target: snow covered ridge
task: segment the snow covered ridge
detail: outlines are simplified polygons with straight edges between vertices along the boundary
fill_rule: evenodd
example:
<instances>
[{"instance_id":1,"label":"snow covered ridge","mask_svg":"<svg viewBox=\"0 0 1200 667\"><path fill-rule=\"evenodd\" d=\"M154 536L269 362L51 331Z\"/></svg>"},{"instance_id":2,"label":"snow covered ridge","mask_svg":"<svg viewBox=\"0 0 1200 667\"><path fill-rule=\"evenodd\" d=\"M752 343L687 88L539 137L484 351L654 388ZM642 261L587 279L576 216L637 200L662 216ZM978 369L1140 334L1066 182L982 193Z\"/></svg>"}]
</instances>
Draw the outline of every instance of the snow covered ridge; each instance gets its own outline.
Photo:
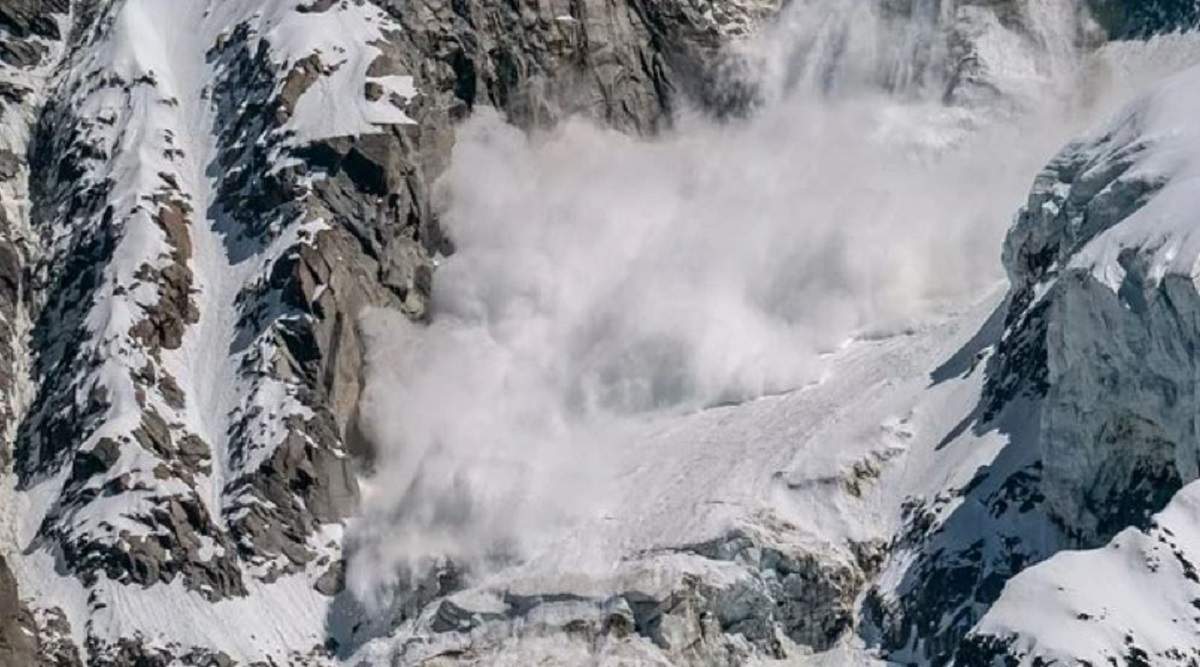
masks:
<instances>
[{"instance_id":1,"label":"snow covered ridge","mask_svg":"<svg viewBox=\"0 0 1200 667\"><path fill-rule=\"evenodd\" d=\"M1126 529L1101 549L1061 553L1013 579L990 612L982 619L969 641L981 665L1007 658L1023 665L1037 660L1102 664L1189 665L1200 659L1195 638L1200 621L1197 611L1200 589L1196 565L1200 555L1200 508L1197 504L1197 486L1194 482L1183 488L1146 529Z\"/></svg>"},{"instance_id":2,"label":"snow covered ridge","mask_svg":"<svg viewBox=\"0 0 1200 667\"><path fill-rule=\"evenodd\" d=\"M1181 73L1129 108L1104 130L1067 148L1039 178L1031 201L1009 238L1006 254L1014 281L1015 315L1009 337L1025 336L1030 349L1044 349L1047 371L1040 381L1044 506L1056 524L1064 526L1065 547L1095 550L1061 553L1013 578L967 640L979 661L1009 659L1028 664L1037 659L1142 664L1191 664L1196 660L1195 637L1200 626L1193 602L1200 597L1194 563L1197 558L1195 488L1198 476L1193 405L1196 401L1197 277L1200 255L1195 229L1200 202L1200 134L1194 121L1200 110L1200 68Z\"/></svg>"},{"instance_id":3,"label":"snow covered ridge","mask_svg":"<svg viewBox=\"0 0 1200 667\"><path fill-rule=\"evenodd\" d=\"M129 649L112 642L162 643L155 625L114 611L141 586L169 586L159 610L185 603L251 595L257 577L271 582L297 570L308 575L280 590L311 589L336 558L336 535L319 527L348 515L354 504L355 485L334 417L283 341L286 323L312 321L311 303L288 304L270 279L325 228L326 210L310 201L313 180L302 167L277 175L290 150L330 138L412 123L403 112L412 82L380 66L373 100L361 78L380 52L368 43L380 38L386 15L374 6L352 3L303 13L296 3L177 3L128 1L83 6L73 25L74 42L56 80L48 82L31 163L38 180L32 224L44 257L35 268L34 382L38 392L15 448L23 513L15 542L29 553L16 568L24 590L37 604L65 609L64 624L46 629L48 638L65 633L94 660L116 659ZM280 655L321 645L320 636L301 639L322 621L320 599L302 602L315 620L240 649ZM302 107L311 84L346 94L343 112L333 115ZM171 640L200 648L222 635L219 626L200 626L199 635ZM284 77L295 60L322 69L297 85ZM379 286L374 293L347 289L383 305L403 305ZM87 603L71 576L93 589ZM338 297L330 292L325 301L336 316Z\"/></svg>"},{"instance_id":4,"label":"snow covered ridge","mask_svg":"<svg viewBox=\"0 0 1200 667\"><path fill-rule=\"evenodd\" d=\"M1186 644L1172 643L1152 627L1174 628L1183 621L1165 600L1162 607L1126 607L1114 598L1103 611L1080 591L1079 606L1068 614L1071 596L1048 578L1061 558L1079 568L1088 559L1054 553L1102 546L1124 529L1154 531L1154 515L1198 477L1194 423L1198 294L1195 279L1198 247L1193 243L1200 136L1196 131L1198 68L1168 79L1097 132L1068 146L1040 175L1006 242L1005 261L1012 284L1007 302L981 334L987 377L976 408L939 447L948 454L979 437L1004 437L1005 445L964 485L916 510L899 550L883 577L869 604L884 641L901 655L958 657L960 664L1005 664L1067 657L1064 646L1087 647L1069 657L1101 662L1149 650L1150 664L1185 664ZM1063 604L1055 623L1015 606L1030 605L1036 585ZM1128 627L1121 620L1148 614L1156 621ZM1080 570L1067 581L1106 580ZM1190 569L1185 545L1173 566ZM1074 625L1087 616L1092 629ZM1047 557L1051 561L1021 573Z\"/></svg>"}]
</instances>

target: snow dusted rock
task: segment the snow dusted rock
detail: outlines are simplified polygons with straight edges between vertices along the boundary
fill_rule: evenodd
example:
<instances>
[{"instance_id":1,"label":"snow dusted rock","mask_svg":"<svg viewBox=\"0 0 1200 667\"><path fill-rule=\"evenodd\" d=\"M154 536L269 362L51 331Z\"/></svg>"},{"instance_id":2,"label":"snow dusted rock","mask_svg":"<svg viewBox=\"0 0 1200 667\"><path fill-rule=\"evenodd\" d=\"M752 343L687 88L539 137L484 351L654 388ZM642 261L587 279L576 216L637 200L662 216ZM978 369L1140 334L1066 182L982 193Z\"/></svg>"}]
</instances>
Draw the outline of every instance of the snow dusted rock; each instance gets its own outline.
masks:
<instances>
[{"instance_id":1,"label":"snow dusted rock","mask_svg":"<svg viewBox=\"0 0 1200 667\"><path fill-rule=\"evenodd\" d=\"M61 610L42 610L38 619L22 600L16 581L4 557L0 555L0 664L6 665L37 667L54 665L60 667L77 667L83 665L78 648L71 642L69 626L63 617Z\"/></svg>"},{"instance_id":2,"label":"snow dusted rock","mask_svg":"<svg viewBox=\"0 0 1200 667\"><path fill-rule=\"evenodd\" d=\"M1046 358L1046 371L1038 381L1019 390L1041 397L1044 511L1060 530L1064 546L1092 550L1062 553L1014 577L968 639L967 650L976 664L1037 664L1055 660L1141 664L1191 664L1195 662L1197 579L1195 482L1198 477L1194 406L1197 392L1194 352L1200 332L1200 299L1195 281L1200 252L1195 233L1200 138L1193 118L1200 109L1200 69L1178 75L1132 107L1102 133L1069 147L1039 179L1032 200L1009 238L1006 252L1021 313L1011 330Z\"/></svg>"},{"instance_id":3,"label":"snow dusted rock","mask_svg":"<svg viewBox=\"0 0 1200 667\"><path fill-rule=\"evenodd\" d=\"M1200 104L1189 89L1197 78L1193 74L1175 79L1097 139L1072 146L1039 179L1029 203L1010 236L1005 250L1014 286L1009 349L1014 351L1008 366L995 369L998 378L1026 377L1024 388L1003 380L994 385L993 406L1014 392L1043 393L1042 419L1048 508L1084 545L1102 540L1127 525L1142 525L1184 484L1197 476L1192 419L1186 408L1195 390L1191 353L1197 337L1194 241L1190 239L1191 212L1180 201L1180 189L1193 187L1194 130L1188 120ZM1032 375L1018 367L1026 357L1041 355L1045 355L1045 370Z\"/></svg>"},{"instance_id":4,"label":"snow dusted rock","mask_svg":"<svg viewBox=\"0 0 1200 667\"><path fill-rule=\"evenodd\" d=\"M67 10L68 2L32 0L6 3L0 10L0 227L0 434L0 479L7 477L14 455L13 438L27 400L24 382L25 351L22 338L30 327L26 303L28 296L25 269L31 249L29 225L29 167L26 160L31 123L40 104L46 76L61 46L61 22ZM50 627L41 631L32 611L25 605L6 558L18 545L7 543L8 530L0 540L0 664L80 664L77 652L59 643L60 634L52 640ZM0 514L8 515L13 509L5 506ZM9 502L6 494L0 502Z\"/></svg>"},{"instance_id":5,"label":"snow dusted rock","mask_svg":"<svg viewBox=\"0 0 1200 667\"><path fill-rule=\"evenodd\" d=\"M420 581L382 618L369 618L346 591L341 525L358 504L357 466L370 464L372 448L357 425L364 353L357 320L367 307L393 308L418 321L428 318L436 254L454 250L439 226L430 186L446 167L457 121L491 106L527 130L580 113L630 133L653 134L686 104L736 114L754 95L735 84L720 48L749 34L784 4L775 0L672 1L288 0L185 2L162 0L7 0L0 7L0 461L14 468L17 488L5 502L0 559L0 663L46 656L57 664L326 664L344 659L384 663L491 662L501 655L607 658L635 663L735 664L841 648L860 639L895 658L928 662L1050 655L1013 608L1058 580L1056 551L1114 544L1173 555L1144 576L1191 579L1187 484L1199 476L1191 415L1197 321L1190 219L1177 218L1193 155L1186 78L1103 134L1070 147L1042 174L1005 251L1013 285L1004 309L929 382L924 364L939 353L938 335L878 343L879 350L832 398L789 397L730 413L700 414L687 422L696 443L716 433L739 445L737 460L686 471L750 505L763 494L817 507L820 516L748 526L727 515L699 517L701 501L651 475L638 488L662 494L656 541L624 559L605 594L537 580L471 588L452 566ZM1035 100L1061 53L1097 41L1097 28L1076 3L887 2L895 17L933 21L937 39L913 41L914 58L952 105ZM913 469L948 470L949 486L897 483L899 462L942 423L890 404L863 439L836 425L861 418L867 399L891 385L956 408L987 370L979 406ZM1162 638L1130 616L1129 641L1101 637L1069 656L1184 652L1182 635ZM1112 33L1140 34L1145 21L1132 11L1100 17ZM971 447L1007 438L996 459L978 471ZM746 489L720 486L727 470L754 468ZM847 443L846 460L817 457L826 438ZM899 531L879 516L903 501ZM625 516L643 518L647 508L632 500ZM1192 601L1171 596L1173 619ZM1150 518L1185 488L1157 524Z\"/></svg>"},{"instance_id":6,"label":"snow dusted rock","mask_svg":"<svg viewBox=\"0 0 1200 667\"><path fill-rule=\"evenodd\" d=\"M954 656L960 641L997 602L1010 594L1028 596L1023 570L1063 550L1098 548L1123 529L1151 530L1153 515L1199 475L1195 437L1196 346L1200 339L1200 299L1194 279L1200 253L1195 231L1198 136L1194 118L1200 107L1200 69L1173 78L1097 134L1068 146L1041 174L1005 245L1005 261L1012 285L1006 304L993 320L986 382L977 410L941 444L948 451L973 441L964 433L1005 435L1008 444L968 484L912 507L898 550L912 558L893 558L895 588L870 598L868 609L881 628L881 642L898 653L941 662ZM974 634L960 659L970 665L1010 644ZM1020 640L1020 657L1040 656L1033 636ZM1170 611L1155 617L1169 623Z\"/></svg>"},{"instance_id":7,"label":"snow dusted rock","mask_svg":"<svg viewBox=\"0 0 1200 667\"><path fill-rule=\"evenodd\" d=\"M7 664L37 664L38 648L36 641L36 626L29 611L23 606L18 596L15 580L4 559L0 556L0 618L5 619L0 625L0 662Z\"/></svg>"},{"instance_id":8,"label":"snow dusted rock","mask_svg":"<svg viewBox=\"0 0 1200 667\"><path fill-rule=\"evenodd\" d=\"M1098 19L1114 37L1123 39L1145 37L1155 34L1171 32L1182 29L1190 29L1200 25L1200 5L1193 0L1147 0L1140 2L1122 2L1118 0L1092 0L1091 5Z\"/></svg>"},{"instance_id":9,"label":"snow dusted rock","mask_svg":"<svg viewBox=\"0 0 1200 667\"><path fill-rule=\"evenodd\" d=\"M58 18L67 12L69 0L13 0L0 9L0 26L4 31L4 37L0 39L0 62L16 68L27 69L38 66L50 55L51 49L49 42L57 42L63 38Z\"/></svg>"},{"instance_id":10,"label":"snow dusted rock","mask_svg":"<svg viewBox=\"0 0 1200 667\"><path fill-rule=\"evenodd\" d=\"M1023 108L1035 107L1049 94L1062 93L1053 89L1063 83L1063 73L1074 66L1077 53L1104 42L1104 33L1082 3L1056 3L988 2L953 2L946 18L947 42L942 62L949 71L944 76L947 82L944 99L951 104L973 106L986 105Z\"/></svg>"}]
</instances>

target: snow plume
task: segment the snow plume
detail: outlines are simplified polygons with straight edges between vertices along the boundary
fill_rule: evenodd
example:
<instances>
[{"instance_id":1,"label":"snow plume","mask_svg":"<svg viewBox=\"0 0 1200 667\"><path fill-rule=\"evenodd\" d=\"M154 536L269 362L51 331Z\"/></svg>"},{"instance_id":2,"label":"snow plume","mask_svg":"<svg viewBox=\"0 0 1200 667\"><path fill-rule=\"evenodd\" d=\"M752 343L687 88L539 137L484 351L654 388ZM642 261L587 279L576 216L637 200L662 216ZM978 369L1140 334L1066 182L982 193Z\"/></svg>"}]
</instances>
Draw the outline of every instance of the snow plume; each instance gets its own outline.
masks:
<instances>
[{"instance_id":1,"label":"snow plume","mask_svg":"<svg viewBox=\"0 0 1200 667\"><path fill-rule=\"evenodd\" d=\"M460 128L451 166L440 182L441 218L458 249L436 273L433 323L417 326L390 312L368 315L369 377L362 405L366 434L379 447L376 476L368 482L363 519L350 537L349 587L370 604L384 602L398 572L419 575L445 559L477 570L551 549L569 526L604 515L606 500L647 489L623 489L609 460L628 425L653 413L692 410L794 389L821 379L823 355L853 336L898 332L1000 281L999 243L1034 174L1083 118L1078 101L1104 98L1101 90L1081 94L1072 48L1083 29L1078 11L1048 12L1036 1L1026 34L1011 32L994 19L958 12L995 80L1013 84L990 103L946 104L947 4L917 0L918 18L900 20L857 0L795 1L777 27L741 53L762 72L763 105L747 120L718 123L697 114L680 117L673 132L639 140L574 119L547 133L530 136L483 111ZM1007 57L988 61L989 48Z\"/></svg>"}]
</instances>

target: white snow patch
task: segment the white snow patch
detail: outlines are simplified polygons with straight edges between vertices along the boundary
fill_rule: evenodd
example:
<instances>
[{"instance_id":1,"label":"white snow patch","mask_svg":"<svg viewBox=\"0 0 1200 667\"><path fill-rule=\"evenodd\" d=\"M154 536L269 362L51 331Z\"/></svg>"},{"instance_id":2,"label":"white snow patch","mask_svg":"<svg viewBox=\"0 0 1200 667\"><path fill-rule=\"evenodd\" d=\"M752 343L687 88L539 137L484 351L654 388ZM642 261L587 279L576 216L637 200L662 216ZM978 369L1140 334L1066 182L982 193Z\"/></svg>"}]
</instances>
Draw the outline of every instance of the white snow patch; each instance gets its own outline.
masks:
<instances>
[{"instance_id":1,"label":"white snow patch","mask_svg":"<svg viewBox=\"0 0 1200 667\"><path fill-rule=\"evenodd\" d=\"M1118 291L1127 273L1118 260L1123 250L1137 248L1146 260L1145 275L1154 283L1169 275L1181 275L1195 280L1200 274L1200 125L1196 122L1200 109L1200 66L1178 74L1128 108L1110 125L1101 129L1095 136L1114 134L1152 145L1123 176L1121 180L1165 181L1165 186L1153 195L1147 204L1085 245L1071 261L1070 266L1089 269L1096 278L1114 291Z\"/></svg>"},{"instance_id":2,"label":"white snow patch","mask_svg":"<svg viewBox=\"0 0 1200 667\"><path fill-rule=\"evenodd\" d=\"M1062 552L1010 579L1001 596L973 631L1003 637L1017 635L1016 651L1071 664L1084 659L1092 664L1107 664L1111 660L1121 660L1129 651L1130 642L1148 653L1152 664L1168 664L1163 654L1174 649L1186 653L1195 649L1200 629L1195 601L1200 598L1194 563L1200 560L1200 485L1194 482L1179 492L1164 511L1154 517L1157 527L1146 533L1130 527L1104 547L1095 550Z\"/></svg>"},{"instance_id":3,"label":"white snow patch","mask_svg":"<svg viewBox=\"0 0 1200 667\"><path fill-rule=\"evenodd\" d=\"M264 33L272 48L272 55L284 70L300 60L314 54L319 57L323 68L332 71L318 79L299 99L293 116L286 128L295 131L295 144L301 145L325 138L366 134L379 131L379 125L415 123L410 117L389 99L394 95L407 102L417 94L412 76L367 77L368 69L380 52L373 44L384 38L384 32L400 30L399 25L377 6L370 3L343 3L321 13L289 12L265 21ZM369 81L383 87L383 95L376 101L367 100L363 86Z\"/></svg>"}]
</instances>

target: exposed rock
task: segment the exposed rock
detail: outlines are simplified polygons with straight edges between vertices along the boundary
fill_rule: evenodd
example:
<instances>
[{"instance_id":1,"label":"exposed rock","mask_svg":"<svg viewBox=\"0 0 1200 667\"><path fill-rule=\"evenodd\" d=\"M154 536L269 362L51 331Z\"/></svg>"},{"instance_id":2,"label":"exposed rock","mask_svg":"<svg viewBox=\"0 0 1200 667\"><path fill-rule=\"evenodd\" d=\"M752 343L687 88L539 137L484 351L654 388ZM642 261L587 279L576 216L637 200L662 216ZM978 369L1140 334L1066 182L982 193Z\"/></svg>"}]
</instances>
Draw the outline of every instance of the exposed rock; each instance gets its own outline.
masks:
<instances>
[{"instance_id":1,"label":"exposed rock","mask_svg":"<svg viewBox=\"0 0 1200 667\"><path fill-rule=\"evenodd\" d=\"M826 553L811 553L771 544L755 530L739 530L712 541L649 554L622 565L624 582L633 588L607 597L567 593L519 594L509 591L474 590L459 594L453 585L423 585L414 595L399 597L391 620L381 629L400 628L396 641L395 665L437 659L440 664L481 664L517 646L529 646L522 655L538 655L537 642L550 637L578 645L578 655L601 661L623 656L641 664L740 665L755 658L786 659L829 648L843 638L852 626L855 600L870 573ZM664 567L667 561L684 569L676 574L673 567Z\"/></svg>"},{"instance_id":2,"label":"exposed rock","mask_svg":"<svg viewBox=\"0 0 1200 667\"><path fill-rule=\"evenodd\" d=\"M0 7L0 62L18 69L30 69L40 66L51 52L48 43L62 39L57 18L69 10L69 0L13 0Z\"/></svg>"},{"instance_id":3,"label":"exposed rock","mask_svg":"<svg viewBox=\"0 0 1200 667\"><path fill-rule=\"evenodd\" d=\"M34 36L54 40L61 40L57 15L65 14L69 8L69 0L12 0L0 8L0 25L13 37L22 39Z\"/></svg>"},{"instance_id":4,"label":"exposed rock","mask_svg":"<svg viewBox=\"0 0 1200 667\"><path fill-rule=\"evenodd\" d=\"M0 181L8 181L15 177L18 173L23 162L17 155L8 150L0 150Z\"/></svg>"},{"instance_id":5,"label":"exposed rock","mask_svg":"<svg viewBox=\"0 0 1200 667\"><path fill-rule=\"evenodd\" d=\"M178 664L188 667L236 667L239 663L223 652L197 648L190 649L180 654L169 649L150 646L141 637L125 637L115 642L109 643L93 639L88 643L89 667L125 667L131 665L139 667L167 667Z\"/></svg>"},{"instance_id":6,"label":"exposed rock","mask_svg":"<svg viewBox=\"0 0 1200 667\"><path fill-rule=\"evenodd\" d=\"M1200 25L1200 7L1192 0L1145 0L1138 2L1128 2L1120 0L1089 0L1098 19L1113 37L1119 39L1144 38L1156 34L1173 32L1177 30L1193 28Z\"/></svg>"},{"instance_id":7,"label":"exposed rock","mask_svg":"<svg viewBox=\"0 0 1200 667\"><path fill-rule=\"evenodd\" d=\"M40 619L20 600L16 582L4 557L0 554L0 665L19 667L82 667L83 663L80 657L78 648L72 643L70 627L60 609L54 608L42 612Z\"/></svg>"},{"instance_id":8,"label":"exposed rock","mask_svg":"<svg viewBox=\"0 0 1200 667\"><path fill-rule=\"evenodd\" d=\"M186 216L186 206L178 202L167 202L155 216L155 221L165 234L167 243L171 250L171 263L164 267L155 269L145 263L135 276L139 280L159 285L160 295L157 304L146 308L144 317L136 323L130 331L130 335L141 341L151 350L167 349L172 350L180 348L187 325L198 322L199 312L192 298L193 273L188 265L192 252Z\"/></svg>"},{"instance_id":9,"label":"exposed rock","mask_svg":"<svg viewBox=\"0 0 1200 667\"><path fill-rule=\"evenodd\" d=\"M1115 271L1091 255L1103 234L1126 224L1168 184L1168 173L1139 167L1162 140L1142 135L1142 114L1130 113L1105 132L1065 148L1040 175L1005 244L1004 259L1012 287L1000 314L1003 326L988 334L995 353L987 361L985 386L979 405L963 426L981 435L998 430L1008 441L992 463L980 469L969 485L936 498L916 499L906 508L906 530L895 547L903 564L887 576L901 582L893 591L874 590L865 608L882 645L894 652L891 657L944 663L953 658L962 641L998 599L1010 579L1062 550L1098 548L1127 528L1145 529L1178 491L1198 477L1194 423L1196 361L1193 352L1200 343L1200 296L1190 276L1151 271L1148 264L1161 241L1125 242L1114 260L1123 275L1118 285L1101 281ZM992 640L973 639L965 648L973 661L1006 651Z\"/></svg>"},{"instance_id":10,"label":"exposed rock","mask_svg":"<svg viewBox=\"0 0 1200 667\"><path fill-rule=\"evenodd\" d=\"M33 665L40 664L40 653L35 632L36 628L31 614L22 605L18 597L16 583L3 556L0 556L0 664L9 665Z\"/></svg>"},{"instance_id":11,"label":"exposed rock","mask_svg":"<svg viewBox=\"0 0 1200 667\"><path fill-rule=\"evenodd\" d=\"M623 130L648 133L669 124L670 113L689 96L709 106L724 102L720 68L715 65L720 45L752 31L757 23L779 9L776 1L704 3L691 0L658 3L554 2L521 7L470 1L426 0L409 6L387 0L381 2L399 21L404 31L390 38L383 55L372 67L372 75L400 71L417 75L418 87L433 100L432 109L446 109L456 118L483 103L505 111L512 122L524 126L545 126L570 114L581 113ZM424 106L414 118L427 123Z\"/></svg>"},{"instance_id":12,"label":"exposed rock","mask_svg":"<svg viewBox=\"0 0 1200 667\"><path fill-rule=\"evenodd\" d=\"M31 68L40 64L48 52L44 46L36 42L28 41L0 41L0 61L11 66L21 68Z\"/></svg>"},{"instance_id":13,"label":"exposed rock","mask_svg":"<svg viewBox=\"0 0 1200 667\"><path fill-rule=\"evenodd\" d=\"M718 540L688 547L687 550L713 560L735 562L753 572L761 588L722 592L715 596L718 605L717 618L723 631L740 633L769 655L779 651L773 645L776 629L798 645L821 651L829 649L850 630L853 624L855 601L865 583L865 574L852 564L840 564L810 553L786 553L777 548L760 543L744 532L735 532Z\"/></svg>"},{"instance_id":14,"label":"exposed rock","mask_svg":"<svg viewBox=\"0 0 1200 667\"><path fill-rule=\"evenodd\" d=\"M331 564L317 580L314 586L316 590L324 595L333 596L343 591L345 586L345 569L346 565L344 560L339 560Z\"/></svg>"}]
</instances>

